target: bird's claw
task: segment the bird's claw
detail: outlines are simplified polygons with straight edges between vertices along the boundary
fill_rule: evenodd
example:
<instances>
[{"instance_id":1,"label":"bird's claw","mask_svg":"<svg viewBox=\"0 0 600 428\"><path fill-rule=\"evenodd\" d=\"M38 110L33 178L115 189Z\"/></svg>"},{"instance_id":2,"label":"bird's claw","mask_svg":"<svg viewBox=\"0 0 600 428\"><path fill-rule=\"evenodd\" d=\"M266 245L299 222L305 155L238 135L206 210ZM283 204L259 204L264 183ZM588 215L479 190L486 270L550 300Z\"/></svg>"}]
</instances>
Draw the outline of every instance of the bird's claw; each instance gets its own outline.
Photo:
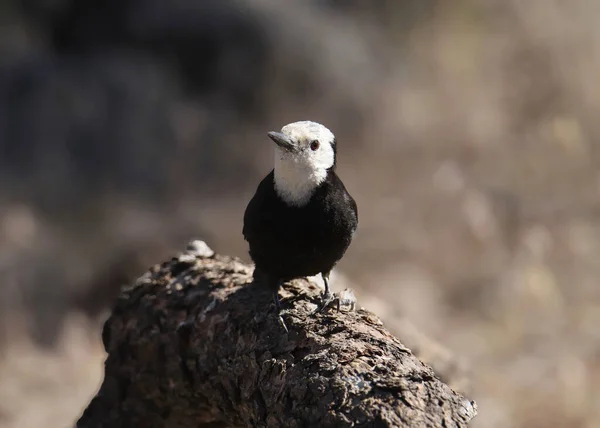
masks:
<instances>
[{"instance_id":1,"label":"bird's claw","mask_svg":"<svg viewBox=\"0 0 600 428\"><path fill-rule=\"evenodd\" d=\"M335 293L325 292L322 296L321 303L317 309L310 314L312 315L321 312L325 309L334 305L335 304L339 313L342 305L349 306L351 311L355 311L356 302L356 298L354 294L353 290L348 288L339 293Z\"/></svg>"},{"instance_id":2,"label":"bird's claw","mask_svg":"<svg viewBox=\"0 0 600 428\"><path fill-rule=\"evenodd\" d=\"M286 334L290 332L289 331L281 314L282 312L281 303L277 292L275 292L273 296L273 298L278 318L279 321L286 333Z\"/></svg>"},{"instance_id":3,"label":"bird's claw","mask_svg":"<svg viewBox=\"0 0 600 428\"><path fill-rule=\"evenodd\" d=\"M318 313L322 311L326 308L330 306L335 302L337 297L336 298L335 294L328 291L327 291L323 293L321 297L321 301L318 307L312 314L314 314Z\"/></svg>"},{"instance_id":4,"label":"bird's claw","mask_svg":"<svg viewBox=\"0 0 600 428\"><path fill-rule=\"evenodd\" d=\"M278 313L278 318L280 323L284 330L285 330L286 334L289 334L289 331L284 320L280 313Z\"/></svg>"}]
</instances>

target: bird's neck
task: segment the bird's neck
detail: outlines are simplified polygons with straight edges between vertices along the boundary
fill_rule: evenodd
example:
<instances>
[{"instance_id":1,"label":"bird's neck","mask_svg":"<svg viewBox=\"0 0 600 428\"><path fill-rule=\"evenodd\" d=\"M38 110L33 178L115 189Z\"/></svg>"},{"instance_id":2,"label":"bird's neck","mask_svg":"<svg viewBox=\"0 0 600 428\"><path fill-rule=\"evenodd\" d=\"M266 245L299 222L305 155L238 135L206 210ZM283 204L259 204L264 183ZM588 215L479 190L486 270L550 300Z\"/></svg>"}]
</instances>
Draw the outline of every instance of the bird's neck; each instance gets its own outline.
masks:
<instances>
[{"instance_id":1,"label":"bird's neck","mask_svg":"<svg viewBox=\"0 0 600 428\"><path fill-rule=\"evenodd\" d=\"M315 191L327 178L328 171L324 169L315 170L298 164L290 160L284 159L276 159L274 171L274 185L277 195L286 203L291 206L301 207L307 204Z\"/></svg>"}]
</instances>

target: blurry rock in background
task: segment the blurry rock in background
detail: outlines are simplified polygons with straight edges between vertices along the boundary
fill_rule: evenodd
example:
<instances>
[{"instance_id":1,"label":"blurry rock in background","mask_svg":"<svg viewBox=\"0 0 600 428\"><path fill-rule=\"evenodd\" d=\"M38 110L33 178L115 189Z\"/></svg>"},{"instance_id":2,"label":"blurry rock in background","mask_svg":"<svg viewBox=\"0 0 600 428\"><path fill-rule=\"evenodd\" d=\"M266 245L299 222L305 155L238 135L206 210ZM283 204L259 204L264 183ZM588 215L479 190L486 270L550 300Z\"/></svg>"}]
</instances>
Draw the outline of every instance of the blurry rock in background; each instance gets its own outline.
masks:
<instances>
[{"instance_id":1,"label":"blurry rock in background","mask_svg":"<svg viewBox=\"0 0 600 428\"><path fill-rule=\"evenodd\" d=\"M153 0L9 0L0 5L0 308L3 361L0 386L0 427L40 427L34 412L49 426L62 426L75 419L99 385L101 373L95 371L103 356L96 333L120 285L181 248L194 236L205 240L218 252L247 257L241 233L242 213L259 180L272 166L272 147L264 134L294 120L309 119L325 122L337 135L340 147L339 171L359 204L361 222L358 237L338 268L355 284L359 304L378 312L388 324L407 336L406 321L441 343L438 354L469 368L471 394L480 408L474 427L595 426L600 423L600 289L596 283L600 273L599 180L600 95L596 82L600 67L598 4L593 0L529 2L497 0L446 2L432 0L378 1L177 0L168 2ZM45 403L56 419L42 417L43 397L36 401L30 391L63 378L74 404ZM29 407L16 404L20 393L30 398ZM52 379L44 374L63 370L72 371Z\"/></svg>"}]
</instances>

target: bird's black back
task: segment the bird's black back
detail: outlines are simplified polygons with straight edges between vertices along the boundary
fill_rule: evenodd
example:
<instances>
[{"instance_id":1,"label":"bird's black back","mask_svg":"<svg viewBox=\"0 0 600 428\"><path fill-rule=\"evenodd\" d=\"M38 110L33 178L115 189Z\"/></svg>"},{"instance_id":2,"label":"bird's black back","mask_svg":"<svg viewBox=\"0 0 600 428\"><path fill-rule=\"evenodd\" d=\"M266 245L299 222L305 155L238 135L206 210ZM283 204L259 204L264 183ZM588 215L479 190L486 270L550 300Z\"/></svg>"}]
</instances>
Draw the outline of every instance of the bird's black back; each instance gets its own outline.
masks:
<instances>
[{"instance_id":1,"label":"bird's black back","mask_svg":"<svg viewBox=\"0 0 600 428\"><path fill-rule=\"evenodd\" d=\"M259 185L256 193L247 206L244 218L243 235L249 243L251 257L255 263L257 269L273 277L283 280L329 272L342 257L350 244L358 223L357 207L355 201L347 192L342 182L333 170L329 170L326 180L317 188L307 204L300 207L289 206L277 195L274 185L274 171L267 175Z\"/></svg>"}]
</instances>

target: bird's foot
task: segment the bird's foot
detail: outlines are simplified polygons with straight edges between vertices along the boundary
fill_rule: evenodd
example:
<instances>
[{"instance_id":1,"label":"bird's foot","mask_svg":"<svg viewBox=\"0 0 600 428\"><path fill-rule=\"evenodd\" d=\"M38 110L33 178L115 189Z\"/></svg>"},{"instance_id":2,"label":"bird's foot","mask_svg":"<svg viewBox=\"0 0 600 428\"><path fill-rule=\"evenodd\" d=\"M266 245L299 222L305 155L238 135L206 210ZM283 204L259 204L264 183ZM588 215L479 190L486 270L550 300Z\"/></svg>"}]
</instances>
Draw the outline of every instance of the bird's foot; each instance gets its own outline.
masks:
<instances>
[{"instance_id":1,"label":"bird's foot","mask_svg":"<svg viewBox=\"0 0 600 428\"><path fill-rule=\"evenodd\" d=\"M290 332L289 331L281 314L282 312L281 303L279 299L278 292L274 292L273 298L278 318L279 321L286 333L286 334Z\"/></svg>"},{"instance_id":2,"label":"bird's foot","mask_svg":"<svg viewBox=\"0 0 600 428\"><path fill-rule=\"evenodd\" d=\"M311 315L321 312L325 309L329 307L334 303L335 303L336 299L335 293L331 293L328 289L322 294L321 299L321 301L319 305L316 310L311 313Z\"/></svg>"},{"instance_id":3,"label":"bird's foot","mask_svg":"<svg viewBox=\"0 0 600 428\"><path fill-rule=\"evenodd\" d=\"M348 288L339 293L333 293L333 294L328 291L323 294L321 302L319 306L316 310L311 313L311 315L321 312L325 309L334 305L335 303L338 313L341 309L341 306L349 306L351 311L355 311L356 302L356 298L352 289Z\"/></svg>"},{"instance_id":4,"label":"bird's foot","mask_svg":"<svg viewBox=\"0 0 600 428\"><path fill-rule=\"evenodd\" d=\"M287 327L285 322L282 317L281 314L278 314L278 318L280 323L284 330L285 330L286 334L289 334L289 331Z\"/></svg>"}]
</instances>

